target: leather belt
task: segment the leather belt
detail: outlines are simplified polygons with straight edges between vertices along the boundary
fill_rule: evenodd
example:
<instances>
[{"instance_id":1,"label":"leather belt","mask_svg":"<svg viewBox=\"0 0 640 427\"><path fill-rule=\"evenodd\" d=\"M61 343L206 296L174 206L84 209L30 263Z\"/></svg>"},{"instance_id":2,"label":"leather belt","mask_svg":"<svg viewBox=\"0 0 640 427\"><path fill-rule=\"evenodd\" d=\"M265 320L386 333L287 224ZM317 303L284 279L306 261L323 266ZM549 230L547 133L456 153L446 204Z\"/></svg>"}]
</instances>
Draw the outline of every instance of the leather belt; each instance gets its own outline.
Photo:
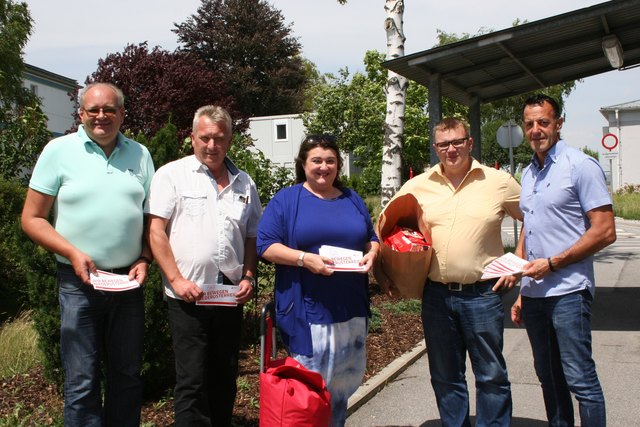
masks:
<instances>
[{"instance_id":1,"label":"leather belt","mask_svg":"<svg viewBox=\"0 0 640 427\"><path fill-rule=\"evenodd\" d=\"M457 282L452 282L446 283L434 281L430 280L429 282L435 285L441 286L445 286L450 291L456 292L469 291L474 291L483 290L488 287L492 287L496 284L498 279L489 279L491 280L481 281L469 284L465 284Z\"/></svg>"},{"instance_id":2,"label":"leather belt","mask_svg":"<svg viewBox=\"0 0 640 427\"><path fill-rule=\"evenodd\" d=\"M130 266L126 267L110 268L102 268L98 267L99 270L116 274L128 274L130 270ZM75 273L74 269L73 269L72 265L60 262L57 262L57 268L60 270Z\"/></svg>"}]
</instances>

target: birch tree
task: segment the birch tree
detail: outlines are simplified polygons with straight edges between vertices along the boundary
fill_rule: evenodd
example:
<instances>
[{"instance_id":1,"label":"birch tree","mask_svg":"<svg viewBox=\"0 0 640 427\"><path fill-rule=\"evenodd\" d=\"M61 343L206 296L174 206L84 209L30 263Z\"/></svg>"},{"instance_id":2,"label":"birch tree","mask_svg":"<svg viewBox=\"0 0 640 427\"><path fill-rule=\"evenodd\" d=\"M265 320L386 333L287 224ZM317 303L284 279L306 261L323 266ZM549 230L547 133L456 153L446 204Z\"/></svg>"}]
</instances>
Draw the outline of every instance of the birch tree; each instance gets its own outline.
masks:
<instances>
[{"instance_id":1,"label":"birch tree","mask_svg":"<svg viewBox=\"0 0 640 427\"><path fill-rule=\"evenodd\" d=\"M381 203L383 207L401 187L401 157L404 127L405 105L408 80L389 69L385 86L386 106L381 176ZM387 37L387 60L393 59L404 56L404 47L405 37L403 31L403 20L404 4L403 0L386 0L385 9L387 16L384 23Z\"/></svg>"},{"instance_id":2,"label":"birch tree","mask_svg":"<svg viewBox=\"0 0 640 427\"><path fill-rule=\"evenodd\" d=\"M403 141L406 93L408 85L408 80L389 69L384 90L386 97L386 105L382 157L381 180L381 203L383 207L399 189L401 185L401 157ZM387 52L386 59L389 60L404 56L404 47L405 37L403 31L404 0L386 0L384 8L387 14L384 24L387 37ZM340 4L345 4L348 0L338 0Z\"/></svg>"}]
</instances>

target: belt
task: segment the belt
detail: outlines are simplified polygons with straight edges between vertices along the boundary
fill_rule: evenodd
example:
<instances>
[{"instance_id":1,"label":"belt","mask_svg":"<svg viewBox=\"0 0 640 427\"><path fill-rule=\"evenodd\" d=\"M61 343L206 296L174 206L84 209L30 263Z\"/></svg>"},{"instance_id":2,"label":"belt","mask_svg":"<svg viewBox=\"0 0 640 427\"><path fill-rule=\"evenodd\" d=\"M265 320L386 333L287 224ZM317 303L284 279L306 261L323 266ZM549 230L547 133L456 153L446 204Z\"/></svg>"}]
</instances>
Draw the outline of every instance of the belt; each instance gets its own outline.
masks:
<instances>
[{"instance_id":1,"label":"belt","mask_svg":"<svg viewBox=\"0 0 640 427\"><path fill-rule=\"evenodd\" d=\"M234 285L234 284L227 276L220 272L219 271L219 276L223 276L221 278L221 283L227 285Z\"/></svg>"},{"instance_id":2,"label":"belt","mask_svg":"<svg viewBox=\"0 0 640 427\"><path fill-rule=\"evenodd\" d=\"M128 274L130 270L130 266L126 267L110 268L98 268L99 270L115 274ZM72 265L60 262L57 262L57 268L62 271L72 272L75 273L74 269L73 269Z\"/></svg>"},{"instance_id":3,"label":"belt","mask_svg":"<svg viewBox=\"0 0 640 427\"><path fill-rule=\"evenodd\" d=\"M445 286L450 291L456 292L469 291L479 291L486 290L487 287L492 287L496 284L498 279L489 279L491 280L481 281L469 284L465 284L457 282L452 282L446 283L429 280L430 283L436 285L441 286Z\"/></svg>"}]
</instances>

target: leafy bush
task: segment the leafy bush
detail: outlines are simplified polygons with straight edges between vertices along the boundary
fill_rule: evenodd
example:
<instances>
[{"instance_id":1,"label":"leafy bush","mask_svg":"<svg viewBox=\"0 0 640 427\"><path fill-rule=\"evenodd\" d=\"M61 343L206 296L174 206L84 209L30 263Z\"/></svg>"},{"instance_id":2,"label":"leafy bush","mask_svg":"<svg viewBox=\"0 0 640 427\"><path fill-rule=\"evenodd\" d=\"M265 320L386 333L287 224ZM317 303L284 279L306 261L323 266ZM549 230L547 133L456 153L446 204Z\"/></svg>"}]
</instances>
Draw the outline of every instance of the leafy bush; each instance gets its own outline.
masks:
<instances>
[{"instance_id":1,"label":"leafy bush","mask_svg":"<svg viewBox=\"0 0 640 427\"><path fill-rule=\"evenodd\" d=\"M371 319L370 317L369 322L368 333L374 333L380 331L382 327L383 323L383 319L380 310L376 307L371 307Z\"/></svg>"}]
</instances>

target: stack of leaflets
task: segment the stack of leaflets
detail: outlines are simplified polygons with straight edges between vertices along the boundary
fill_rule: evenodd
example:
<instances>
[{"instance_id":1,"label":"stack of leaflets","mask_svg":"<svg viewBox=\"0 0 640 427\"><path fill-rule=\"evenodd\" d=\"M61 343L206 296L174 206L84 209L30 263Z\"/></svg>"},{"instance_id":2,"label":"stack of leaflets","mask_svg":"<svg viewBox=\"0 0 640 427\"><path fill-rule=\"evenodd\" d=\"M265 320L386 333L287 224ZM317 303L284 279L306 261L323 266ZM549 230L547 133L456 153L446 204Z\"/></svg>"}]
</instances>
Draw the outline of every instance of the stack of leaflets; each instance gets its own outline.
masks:
<instances>
[{"instance_id":1,"label":"stack of leaflets","mask_svg":"<svg viewBox=\"0 0 640 427\"><path fill-rule=\"evenodd\" d=\"M129 280L128 275L123 275L115 274L97 269L97 274L90 274L90 281L95 290L114 292L124 291L140 287L139 283L135 280Z\"/></svg>"},{"instance_id":2,"label":"stack of leaflets","mask_svg":"<svg viewBox=\"0 0 640 427\"><path fill-rule=\"evenodd\" d=\"M346 271L353 272L365 270L365 266L359 265L359 261L361 261L363 257L363 252L328 245L324 245L319 248L319 255L329 258L333 261L333 265L327 265L327 268L334 271Z\"/></svg>"},{"instance_id":3,"label":"stack of leaflets","mask_svg":"<svg viewBox=\"0 0 640 427\"><path fill-rule=\"evenodd\" d=\"M507 253L496 259L484 268L481 280L485 280L509 275L513 275L521 273L524 271L524 266L529 262L511 253Z\"/></svg>"}]
</instances>

